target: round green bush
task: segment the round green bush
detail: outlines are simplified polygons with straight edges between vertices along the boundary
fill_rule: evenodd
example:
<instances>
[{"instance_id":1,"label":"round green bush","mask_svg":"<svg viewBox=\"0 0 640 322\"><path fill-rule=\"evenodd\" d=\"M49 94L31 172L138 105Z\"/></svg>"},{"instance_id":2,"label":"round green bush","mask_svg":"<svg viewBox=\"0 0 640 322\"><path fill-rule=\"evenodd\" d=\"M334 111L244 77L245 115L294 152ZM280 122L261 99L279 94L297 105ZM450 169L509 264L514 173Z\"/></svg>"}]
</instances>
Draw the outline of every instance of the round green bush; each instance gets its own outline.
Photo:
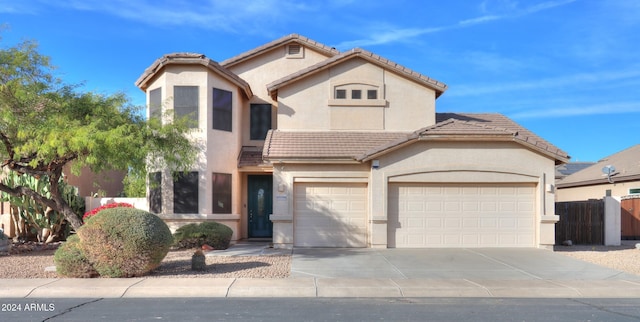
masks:
<instances>
[{"instance_id":1,"label":"round green bush","mask_svg":"<svg viewBox=\"0 0 640 322\"><path fill-rule=\"evenodd\" d=\"M133 208L112 208L103 210L87 220L86 224L77 231L81 241L80 248L97 272L104 277L132 277L145 275L154 269L158 267L168 252L173 242L173 237L169 228L160 218L149 212Z\"/></svg>"},{"instance_id":2,"label":"round green bush","mask_svg":"<svg viewBox=\"0 0 640 322\"><path fill-rule=\"evenodd\" d=\"M210 221L197 224L195 223L185 225L177 229L174 234L175 246L178 248L198 248L205 244L209 245L215 249L223 250L228 248L233 233L232 229L225 225L211 221Z\"/></svg>"},{"instance_id":3,"label":"round green bush","mask_svg":"<svg viewBox=\"0 0 640 322\"><path fill-rule=\"evenodd\" d=\"M58 274L64 277L79 278L89 278L98 276L98 272L93 267L80 248L80 240L78 235L70 235L67 239L56 251L54 255L54 261L56 265L56 270Z\"/></svg>"}]
</instances>

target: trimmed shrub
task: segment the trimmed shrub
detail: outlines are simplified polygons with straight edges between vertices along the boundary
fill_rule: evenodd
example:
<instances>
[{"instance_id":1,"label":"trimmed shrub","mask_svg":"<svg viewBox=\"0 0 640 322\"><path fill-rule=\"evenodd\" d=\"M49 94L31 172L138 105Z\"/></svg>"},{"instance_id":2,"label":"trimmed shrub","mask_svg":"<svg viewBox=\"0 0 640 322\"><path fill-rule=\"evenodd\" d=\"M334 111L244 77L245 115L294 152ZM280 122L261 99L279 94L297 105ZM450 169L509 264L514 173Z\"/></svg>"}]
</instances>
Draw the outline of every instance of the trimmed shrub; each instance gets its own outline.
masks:
<instances>
[{"instance_id":1,"label":"trimmed shrub","mask_svg":"<svg viewBox=\"0 0 640 322\"><path fill-rule=\"evenodd\" d=\"M98 276L98 272L93 267L80 248L80 240L78 235L70 235L67 239L56 251L54 255L54 261L56 265L56 270L58 274L65 277L78 278L89 278Z\"/></svg>"},{"instance_id":2,"label":"trimmed shrub","mask_svg":"<svg viewBox=\"0 0 640 322\"><path fill-rule=\"evenodd\" d=\"M85 213L82 218L83 222L86 222L87 219L95 215L101 211L107 209L115 208L119 207L134 208L134 206L128 203L120 202L116 202L118 203L112 203L104 205L103 205Z\"/></svg>"},{"instance_id":3,"label":"trimmed shrub","mask_svg":"<svg viewBox=\"0 0 640 322\"><path fill-rule=\"evenodd\" d=\"M199 248L206 244L216 249L222 250L228 248L233 233L232 229L225 225L211 221L210 221L197 224L195 223L185 225L177 229L174 234L175 246L182 249L187 248Z\"/></svg>"},{"instance_id":4,"label":"trimmed shrub","mask_svg":"<svg viewBox=\"0 0 640 322\"><path fill-rule=\"evenodd\" d=\"M144 275L158 267L168 252L173 240L171 232L166 224L157 216L149 212L133 208L106 208L88 219L84 226L77 231L81 241L80 248L97 272L104 277L132 277Z\"/></svg>"}]
</instances>

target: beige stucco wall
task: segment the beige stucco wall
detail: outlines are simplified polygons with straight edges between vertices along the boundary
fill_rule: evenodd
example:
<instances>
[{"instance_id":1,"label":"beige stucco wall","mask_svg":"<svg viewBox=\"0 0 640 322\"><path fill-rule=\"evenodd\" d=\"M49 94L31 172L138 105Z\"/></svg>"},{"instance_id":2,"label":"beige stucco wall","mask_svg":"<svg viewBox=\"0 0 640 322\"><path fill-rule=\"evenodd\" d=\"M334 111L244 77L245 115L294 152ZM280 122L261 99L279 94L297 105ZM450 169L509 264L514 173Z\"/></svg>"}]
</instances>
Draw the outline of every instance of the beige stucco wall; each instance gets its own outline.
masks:
<instances>
[{"instance_id":1,"label":"beige stucco wall","mask_svg":"<svg viewBox=\"0 0 640 322\"><path fill-rule=\"evenodd\" d=\"M555 242L555 222L559 219L555 215L554 194L547 189L547 184L553 184L555 170L554 160L525 148L521 145L513 142L418 142L379 158L380 167L372 171L370 187L372 196L370 205L372 219L374 223L372 229L379 232L372 241L372 247L386 247L387 199L375 196L386 196L388 182L471 183L531 183L536 185L536 213L537 231L536 244L540 247L551 247Z\"/></svg>"},{"instance_id":2,"label":"beige stucco wall","mask_svg":"<svg viewBox=\"0 0 640 322\"><path fill-rule=\"evenodd\" d=\"M621 197L629 194L629 189L636 188L640 188L640 182L638 181L616 183L615 180L613 184L604 184L588 186L568 188L558 188L556 192L557 200L558 202L571 201L576 201L592 199L601 199L606 196L607 190L611 190L611 197Z\"/></svg>"},{"instance_id":3,"label":"beige stucco wall","mask_svg":"<svg viewBox=\"0 0 640 322\"><path fill-rule=\"evenodd\" d=\"M294 225L293 211L294 207L293 202L293 191L294 183L299 182L315 182L354 183L352 182L367 183L369 179L370 170L368 164L341 164L337 165L307 164L280 164L274 164L273 173L273 192L274 196L273 207L273 213L270 217L273 223L273 239L274 247L285 248L289 248L293 247Z\"/></svg>"},{"instance_id":4,"label":"beige stucco wall","mask_svg":"<svg viewBox=\"0 0 640 322\"><path fill-rule=\"evenodd\" d=\"M371 169L371 161L358 165L321 165L279 164L274 165L274 213L271 218L274 223L274 246L279 247L291 247L293 243L293 186L295 182L367 182L369 191L368 220L368 247L387 248L387 186L391 182L468 183L530 183L536 185L536 244L540 247L551 247L555 242L555 223L558 219L554 211L554 194L547 189L547 184L553 184L554 160L527 149L516 143L510 142L418 142L377 158L380 166L376 169Z\"/></svg>"},{"instance_id":5,"label":"beige stucco wall","mask_svg":"<svg viewBox=\"0 0 640 322\"><path fill-rule=\"evenodd\" d=\"M319 72L278 90L278 128L288 130L365 130L410 131L435 124L435 91L401 77L363 59L356 58ZM349 84L366 84L378 88L378 99L369 101L365 99L359 100L333 100L335 86Z\"/></svg>"},{"instance_id":6,"label":"beige stucco wall","mask_svg":"<svg viewBox=\"0 0 640 322\"><path fill-rule=\"evenodd\" d=\"M197 162L190 171L199 171L199 212L195 214L173 214L173 183L170 171L163 169L162 188L162 217L169 223L171 227L176 228L185 223L206 220L214 220L230 226L234 232L232 239L236 240L242 237L240 227L241 197L242 193L241 178L237 168L237 158L242 145L242 126L244 114L243 109L247 101L242 92L233 84L218 74L201 65L168 65L150 85L148 92L162 86L163 112L173 108L173 86L199 86L199 128L192 131L190 135L199 150ZM232 132L216 130L212 130L213 114L212 107L213 87L232 92L233 101ZM213 172L222 173L228 173L232 175L232 212L228 214L212 214L212 182L211 177Z\"/></svg>"}]
</instances>

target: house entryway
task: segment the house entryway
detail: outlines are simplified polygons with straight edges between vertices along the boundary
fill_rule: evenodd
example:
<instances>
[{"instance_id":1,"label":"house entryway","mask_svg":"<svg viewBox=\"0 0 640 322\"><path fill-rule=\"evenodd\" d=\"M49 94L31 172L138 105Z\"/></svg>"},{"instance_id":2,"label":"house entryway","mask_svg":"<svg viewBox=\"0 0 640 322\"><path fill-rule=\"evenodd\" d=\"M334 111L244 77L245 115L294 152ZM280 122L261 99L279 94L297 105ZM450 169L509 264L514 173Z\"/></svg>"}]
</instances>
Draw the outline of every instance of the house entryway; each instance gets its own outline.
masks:
<instances>
[{"instance_id":1,"label":"house entryway","mask_svg":"<svg viewBox=\"0 0 640 322\"><path fill-rule=\"evenodd\" d=\"M269 218L272 212L273 178L271 175L248 175L248 203L247 207L248 215L248 238L271 238L273 234L273 225Z\"/></svg>"}]
</instances>

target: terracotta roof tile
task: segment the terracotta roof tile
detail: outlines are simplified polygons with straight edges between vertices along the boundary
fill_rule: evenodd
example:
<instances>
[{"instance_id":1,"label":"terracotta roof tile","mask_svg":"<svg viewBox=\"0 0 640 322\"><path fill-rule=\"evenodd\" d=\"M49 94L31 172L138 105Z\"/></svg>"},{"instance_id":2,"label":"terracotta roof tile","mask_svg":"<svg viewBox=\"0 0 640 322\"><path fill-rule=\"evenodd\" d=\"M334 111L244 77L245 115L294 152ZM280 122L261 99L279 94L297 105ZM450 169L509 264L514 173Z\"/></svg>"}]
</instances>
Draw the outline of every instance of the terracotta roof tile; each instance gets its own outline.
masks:
<instances>
[{"instance_id":1,"label":"terracotta roof tile","mask_svg":"<svg viewBox=\"0 0 640 322\"><path fill-rule=\"evenodd\" d=\"M296 42L321 53L329 57L339 54L339 51L334 48L330 47L308 38L297 34L290 34L248 51L221 62L221 65L227 68L252 58L275 48L292 42Z\"/></svg>"},{"instance_id":2,"label":"terracotta roof tile","mask_svg":"<svg viewBox=\"0 0 640 322\"><path fill-rule=\"evenodd\" d=\"M640 144L638 144L604 158L592 165L586 168L567 176L556 184L558 188L566 188L580 186L608 183L608 177L601 172L604 167L609 165L613 166L615 170L611 177L613 182L630 181L640 181Z\"/></svg>"},{"instance_id":3,"label":"terracotta roof tile","mask_svg":"<svg viewBox=\"0 0 640 322\"><path fill-rule=\"evenodd\" d=\"M355 48L327 59L321 62L286 76L267 85L268 90L273 97L278 89L291 83L301 78L303 78L352 58L359 57L379 66L385 68L402 76L429 87L436 91L436 97L440 96L447 89L447 85L434 79L411 70L365 50L359 48Z\"/></svg>"},{"instance_id":4,"label":"terracotta roof tile","mask_svg":"<svg viewBox=\"0 0 640 322\"><path fill-rule=\"evenodd\" d=\"M406 137L409 133L385 132L360 132L338 131L326 131L306 132L271 130L267 136L263 153L264 158L272 161L280 159L321 159L354 160L357 155L361 154L370 149L401 138Z\"/></svg>"},{"instance_id":5,"label":"terracotta roof tile","mask_svg":"<svg viewBox=\"0 0 640 322\"><path fill-rule=\"evenodd\" d=\"M566 163L570 157L566 152L556 147L519 124L505 116L497 113L484 113L480 114L466 113L436 113L436 121L440 122L451 119L465 122L479 126L480 125L495 129L502 129L509 132L514 133L514 139L527 144L555 156L559 160Z\"/></svg>"},{"instance_id":6,"label":"terracotta roof tile","mask_svg":"<svg viewBox=\"0 0 640 322\"><path fill-rule=\"evenodd\" d=\"M239 155L238 160L238 167L259 166L264 166L268 165L263 159L262 154L262 150L257 147L243 147Z\"/></svg>"},{"instance_id":7,"label":"terracotta roof tile","mask_svg":"<svg viewBox=\"0 0 640 322\"><path fill-rule=\"evenodd\" d=\"M152 65L145 70L135 83L137 87L145 91L148 85L148 82L152 80L155 75L166 66L171 64L184 65L201 65L220 75L244 90L244 93L247 98L251 98L253 94L248 83L232 72L221 66L221 65L202 54L194 53L172 53L164 55L152 63Z\"/></svg>"},{"instance_id":8,"label":"terracotta roof tile","mask_svg":"<svg viewBox=\"0 0 640 322\"><path fill-rule=\"evenodd\" d=\"M382 154L390 152L399 147L421 138L431 137L435 138L460 136L473 138L473 136L480 136L484 139L488 137L501 137L519 141L525 145L554 157L557 163L567 162L569 157L565 152L548 143L534 134L505 116L500 114L476 114L444 113L436 113L436 124L418 130L405 138L376 147L359 156L358 160L368 160Z\"/></svg>"}]
</instances>

